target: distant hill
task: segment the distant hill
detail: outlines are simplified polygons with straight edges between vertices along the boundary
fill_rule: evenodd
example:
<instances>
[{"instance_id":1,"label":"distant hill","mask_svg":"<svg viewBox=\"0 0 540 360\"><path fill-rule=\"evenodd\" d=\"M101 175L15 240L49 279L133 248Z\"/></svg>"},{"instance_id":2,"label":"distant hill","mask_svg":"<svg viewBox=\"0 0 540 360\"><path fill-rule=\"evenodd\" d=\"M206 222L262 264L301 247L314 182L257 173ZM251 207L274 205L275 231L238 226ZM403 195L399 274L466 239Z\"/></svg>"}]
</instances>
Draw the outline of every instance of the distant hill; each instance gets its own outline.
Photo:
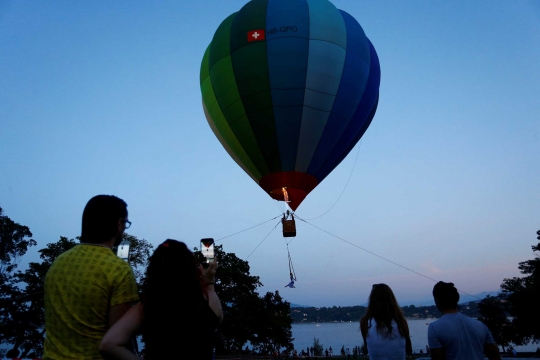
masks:
<instances>
[{"instance_id":1,"label":"distant hill","mask_svg":"<svg viewBox=\"0 0 540 360\"><path fill-rule=\"evenodd\" d=\"M495 291L490 291L488 292L483 292L476 294L472 295L468 295L460 293L460 299L459 304L467 303L473 301L477 302L483 299L488 296L495 296L499 293ZM423 300L411 302L400 303L401 306L411 305L420 306L431 306L435 305L434 301L432 297ZM367 307L367 303L362 305Z\"/></svg>"},{"instance_id":2,"label":"distant hill","mask_svg":"<svg viewBox=\"0 0 540 360\"><path fill-rule=\"evenodd\" d=\"M460 293L460 299L459 303L461 304L468 303L472 301L478 302L488 296L497 296L499 292L495 291L489 291L487 292L483 292L472 295L468 295ZM434 298L430 297L423 300L416 301L412 302L400 302L400 306L412 306L410 305L419 306L434 306L435 304L433 299ZM290 308L308 308L312 306L290 303ZM358 305L362 307L367 307L368 303L366 302Z\"/></svg>"},{"instance_id":3,"label":"distant hill","mask_svg":"<svg viewBox=\"0 0 540 360\"><path fill-rule=\"evenodd\" d=\"M497 291L490 291L488 292L483 292L476 294L473 296L468 295L464 294L460 294L460 303L466 303L472 301L478 302L488 296L496 296L500 293Z\"/></svg>"}]
</instances>

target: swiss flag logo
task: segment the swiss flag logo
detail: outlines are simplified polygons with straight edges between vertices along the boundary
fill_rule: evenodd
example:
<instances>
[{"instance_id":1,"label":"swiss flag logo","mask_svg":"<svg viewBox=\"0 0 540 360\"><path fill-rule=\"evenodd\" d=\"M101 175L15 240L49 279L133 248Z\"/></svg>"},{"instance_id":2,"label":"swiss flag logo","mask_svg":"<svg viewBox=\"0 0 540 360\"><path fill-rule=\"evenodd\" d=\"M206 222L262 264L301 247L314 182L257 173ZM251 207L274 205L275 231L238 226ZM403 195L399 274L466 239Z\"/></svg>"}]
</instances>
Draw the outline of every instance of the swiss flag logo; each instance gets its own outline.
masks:
<instances>
[{"instance_id":1,"label":"swiss flag logo","mask_svg":"<svg viewBox=\"0 0 540 360\"><path fill-rule=\"evenodd\" d=\"M248 36L248 42L259 41L265 40L265 31L264 29L260 29L258 30L248 31L247 38Z\"/></svg>"}]
</instances>

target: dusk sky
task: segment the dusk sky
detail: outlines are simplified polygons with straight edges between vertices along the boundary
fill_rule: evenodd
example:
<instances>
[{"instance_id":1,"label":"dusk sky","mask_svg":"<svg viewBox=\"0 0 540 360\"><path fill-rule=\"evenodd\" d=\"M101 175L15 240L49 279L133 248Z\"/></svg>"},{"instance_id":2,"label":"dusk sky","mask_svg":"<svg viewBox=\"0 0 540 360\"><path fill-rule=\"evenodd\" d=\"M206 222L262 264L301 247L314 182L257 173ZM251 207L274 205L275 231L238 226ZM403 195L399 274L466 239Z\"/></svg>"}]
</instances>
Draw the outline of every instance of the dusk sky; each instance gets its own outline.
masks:
<instances>
[{"instance_id":1,"label":"dusk sky","mask_svg":"<svg viewBox=\"0 0 540 360\"><path fill-rule=\"evenodd\" d=\"M0 206L13 221L29 226L37 243L20 262L38 261L37 250L63 236L79 236L82 211L88 199L97 194L116 194L128 203L129 218L133 223L129 233L157 245L169 237L183 241L193 248L205 237L219 239L281 215L284 205L271 199L227 154L209 127L202 108L199 77L202 56L220 22L245 4L245 0L156 1L38 1L4 0L0 2ZM378 52L382 75L378 110L369 129L347 158L310 194L297 210L298 217L313 219L309 223L369 251L433 279L454 282L459 289L471 294L498 290L503 278L518 276L518 262L532 258L536 232L540 227L540 2L535 0L499 1L382 1L336 0L332 3L357 19ZM278 290L290 302L311 306L354 305L365 304L373 283L388 283L402 305L429 300L434 282L346 243L306 223L297 221L298 234L289 246L298 280L295 289L285 289L289 274L285 242L277 219L220 241L225 250L245 259L270 232L269 236L249 258L252 274L262 278L262 292Z\"/></svg>"}]
</instances>

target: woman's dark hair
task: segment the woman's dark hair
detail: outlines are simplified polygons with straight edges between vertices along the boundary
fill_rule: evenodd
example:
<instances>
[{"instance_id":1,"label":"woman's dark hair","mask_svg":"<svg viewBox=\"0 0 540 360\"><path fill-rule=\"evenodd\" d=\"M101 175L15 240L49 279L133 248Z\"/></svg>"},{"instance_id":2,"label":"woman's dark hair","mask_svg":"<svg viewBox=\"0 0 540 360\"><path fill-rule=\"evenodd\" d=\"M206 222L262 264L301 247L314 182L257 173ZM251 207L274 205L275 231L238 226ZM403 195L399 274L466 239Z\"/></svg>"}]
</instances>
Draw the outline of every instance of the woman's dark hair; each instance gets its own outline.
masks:
<instances>
[{"instance_id":1,"label":"woman's dark hair","mask_svg":"<svg viewBox=\"0 0 540 360\"><path fill-rule=\"evenodd\" d=\"M393 333L392 321L396 322L400 337L409 337L409 330L408 325L393 293L390 287L385 284L374 284L370 295L366 315L360 321L360 326L363 337L367 337L368 330L371 326L371 320L375 319L377 326L377 333L385 338L394 338L397 334Z\"/></svg>"},{"instance_id":2,"label":"woman's dark hair","mask_svg":"<svg viewBox=\"0 0 540 360\"><path fill-rule=\"evenodd\" d=\"M178 358L179 353L185 352L185 347L198 349L196 344L201 341L209 341L201 328L204 321L204 310L209 309L204 297L196 258L183 242L169 239L158 246L150 258L142 288L143 313L144 317L142 332L146 348L146 355L147 359ZM182 339L178 339L178 334L183 334Z\"/></svg>"},{"instance_id":3,"label":"woman's dark hair","mask_svg":"<svg viewBox=\"0 0 540 360\"><path fill-rule=\"evenodd\" d=\"M116 196L108 195L97 195L88 201L83 211L82 222L81 241L96 244L108 241L118 233L118 221L121 219L126 219L128 214L126 202Z\"/></svg>"},{"instance_id":4,"label":"woman's dark hair","mask_svg":"<svg viewBox=\"0 0 540 360\"><path fill-rule=\"evenodd\" d=\"M459 294L453 283L447 283L440 281L433 287L433 295L436 299L436 303L439 309L439 310L456 309L460 298Z\"/></svg>"}]
</instances>

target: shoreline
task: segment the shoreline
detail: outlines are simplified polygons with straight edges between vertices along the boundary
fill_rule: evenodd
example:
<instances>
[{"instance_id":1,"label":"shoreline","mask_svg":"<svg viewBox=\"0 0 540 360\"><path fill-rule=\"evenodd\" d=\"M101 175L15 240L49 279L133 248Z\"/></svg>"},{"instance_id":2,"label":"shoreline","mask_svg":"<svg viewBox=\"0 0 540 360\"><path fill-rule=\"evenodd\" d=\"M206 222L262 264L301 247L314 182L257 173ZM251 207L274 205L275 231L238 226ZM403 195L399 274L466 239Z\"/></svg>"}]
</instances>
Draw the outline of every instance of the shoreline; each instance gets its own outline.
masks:
<instances>
[{"instance_id":1,"label":"shoreline","mask_svg":"<svg viewBox=\"0 0 540 360\"><path fill-rule=\"evenodd\" d=\"M353 323L358 322L361 320L359 319L355 321L317 321L310 322L306 321L298 322L293 321L292 324L330 324L349 323ZM408 317L404 317L407 321L411 320L415 320L415 321L419 320L434 321L439 319L441 318L434 318L436 317L430 318L422 318Z\"/></svg>"}]
</instances>

